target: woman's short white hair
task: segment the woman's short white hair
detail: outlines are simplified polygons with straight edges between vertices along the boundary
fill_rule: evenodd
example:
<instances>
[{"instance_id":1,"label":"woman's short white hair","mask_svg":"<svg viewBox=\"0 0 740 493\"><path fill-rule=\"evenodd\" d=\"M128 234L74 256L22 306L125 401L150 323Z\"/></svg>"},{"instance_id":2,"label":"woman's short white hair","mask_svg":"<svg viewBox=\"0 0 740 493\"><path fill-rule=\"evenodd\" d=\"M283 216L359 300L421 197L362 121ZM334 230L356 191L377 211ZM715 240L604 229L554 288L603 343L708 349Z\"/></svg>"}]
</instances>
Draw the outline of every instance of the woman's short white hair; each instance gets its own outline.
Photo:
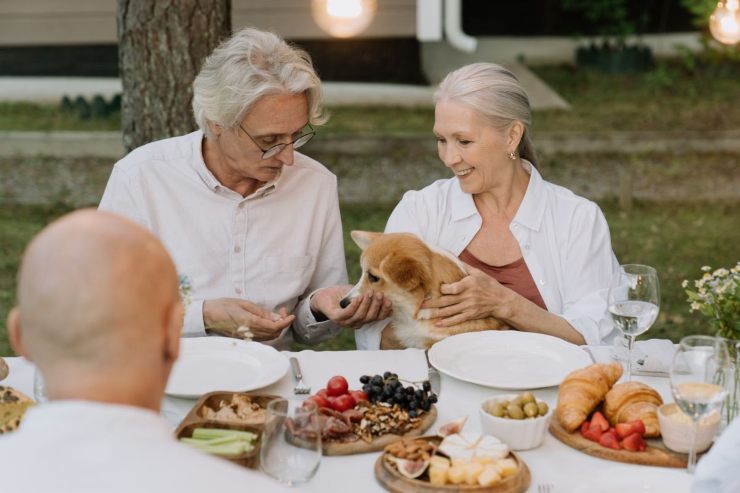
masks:
<instances>
[{"instance_id":1,"label":"woman's short white hair","mask_svg":"<svg viewBox=\"0 0 740 493\"><path fill-rule=\"evenodd\" d=\"M275 94L306 94L309 108L308 117L312 125L322 125L327 119L322 108L320 80L314 69L309 55L302 50L291 46L275 34L251 28L244 28L220 44L206 59L193 84L193 112L197 124L207 137L214 137L208 125L209 121L226 128L235 128L253 105L263 96Z\"/></svg>"},{"instance_id":2,"label":"woman's short white hair","mask_svg":"<svg viewBox=\"0 0 740 493\"><path fill-rule=\"evenodd\" d=\"M517 120L526 128L516 151L519 156L535 164L536 155L530 138L531 110L528 95L514 74L502 66L492 63L474 63L460 68L448 74L440 84L434 95L434 103L445 99L465 105L475 110L497 127L505 127Z\"/></svg>"}]
</instances>

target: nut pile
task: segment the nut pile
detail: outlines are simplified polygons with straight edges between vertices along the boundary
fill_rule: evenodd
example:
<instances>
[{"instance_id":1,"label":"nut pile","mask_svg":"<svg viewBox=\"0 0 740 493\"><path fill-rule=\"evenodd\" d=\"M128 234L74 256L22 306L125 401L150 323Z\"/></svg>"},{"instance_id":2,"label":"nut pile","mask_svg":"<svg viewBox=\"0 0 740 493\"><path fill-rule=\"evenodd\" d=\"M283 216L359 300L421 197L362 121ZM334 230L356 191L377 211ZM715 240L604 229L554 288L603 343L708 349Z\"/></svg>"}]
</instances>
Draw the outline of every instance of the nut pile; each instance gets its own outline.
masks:
<instances>
[{"instance_id":1,"label":"nut pile","mask_svg":"<svg viewBox=\"0 0 740 493\"><path fill-rule=\"evenodd\" d=\"M382 402L370 403L365 401L358 403L358 407L363 410L364 416L360 422L354 425L354 432L367 442L371 442L373 438L387 434L393 434L402 435L420 425L421 418L417 417L410 417L408 411L402 409L396 404L390 404Z\"/></svg>"},{"instance_id":2,"label":"nut pile","mask_svg":"<svg viewBox=\"0 0 740 493\"><path fill-rule=\"evenodd\" d=\"M435 452L436 450L436 446L427 440L420 439L408 442L398 441L386 447L385 452L395 457L403 459L429 461Z\"/></svg>"}]
</instances>

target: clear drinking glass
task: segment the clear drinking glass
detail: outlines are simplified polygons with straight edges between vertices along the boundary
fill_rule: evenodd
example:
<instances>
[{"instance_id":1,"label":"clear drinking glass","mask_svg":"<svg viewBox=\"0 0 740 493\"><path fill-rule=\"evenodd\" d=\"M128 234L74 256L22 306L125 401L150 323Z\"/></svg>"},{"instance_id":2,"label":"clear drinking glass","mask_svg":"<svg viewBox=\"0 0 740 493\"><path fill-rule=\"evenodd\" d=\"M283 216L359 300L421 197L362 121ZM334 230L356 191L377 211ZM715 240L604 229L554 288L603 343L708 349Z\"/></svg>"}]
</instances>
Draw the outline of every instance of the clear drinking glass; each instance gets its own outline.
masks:
<instances>
[{"instance_id":1,"label":"clear drinking glass","mask_svg":"<svg viewBox=\"0 0 740 493\"><path fill-rule=\"evenodd\" d=\"M696 434L699 420L704 416L719 410L727 394L727 390L721 384L730 368L730 358L726 343L720 338L708 336L688 336L681 339L671 367L670 380L671 388L674 399L682 411L692 419L689 454L687 471L693 474L696 463Z\"/></svg>"},{"instance_id":2,"label":"clear drinking glass","mask_svg":"<svg viewBox=\"0 0 740 493\"><path fill-rule=\"evenodd\" d=\"M268 403L260 453L261 468L266 474L289 486L304 483L313 477L318 469L322 455L321 440L321 432L316 404L308 403L302 406L300 402L277 399Z\"/></svg>"},{"instance_id":3,"label":"clear drinking glass","mask_svg":"<svg viewBox=\"0 0 740 493\"><path fill-rule=\"evenodd\" d=\"M44 380L43 376L38 368L34 368L34 373L33 392L34 400L39 404L45 403L48 399L46 393L46 389Z\"/></svg>"},{"instance_id":4,"label":"clear drinking glass","mask_svg":"<svg viewBox=\"0 0 740 493\"><path fill-rule=\"evenodd\" d=\"M610 287L608 297L609 312L616 326L627 338L627 360L626 365L627 381L631 381L632 355L632 349L637 336L647 331L655 321L659 313L660 301L660 287L656 270L650 266L635 264L626 264L620 266L618 274L614 278Z\"/></svg>"}]
</instances>

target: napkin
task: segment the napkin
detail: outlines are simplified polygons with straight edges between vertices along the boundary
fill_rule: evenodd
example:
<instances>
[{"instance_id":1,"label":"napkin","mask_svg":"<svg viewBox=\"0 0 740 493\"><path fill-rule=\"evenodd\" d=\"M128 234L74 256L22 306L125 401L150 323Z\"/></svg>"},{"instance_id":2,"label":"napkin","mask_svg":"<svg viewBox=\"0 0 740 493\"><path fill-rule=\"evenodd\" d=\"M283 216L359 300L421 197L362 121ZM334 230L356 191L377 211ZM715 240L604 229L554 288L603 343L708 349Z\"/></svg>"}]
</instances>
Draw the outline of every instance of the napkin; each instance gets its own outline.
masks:
<instances>
[{"instance_id":1,"label":"napkin","mask_svg":"<svg viewBox=\"0 0 740 493\"><path fill-rule=\"evenodd\" d=\"M637 373L642 372L659 373L667 375L669 374L675 350L673 342L667 339L649 339L651 340L638 341L633 345L632 356L632 365L633 371ZM628 351L626 338L616 337L611 352L611 358L623 362L627 360Z\"/></svg>"}]
</instances>

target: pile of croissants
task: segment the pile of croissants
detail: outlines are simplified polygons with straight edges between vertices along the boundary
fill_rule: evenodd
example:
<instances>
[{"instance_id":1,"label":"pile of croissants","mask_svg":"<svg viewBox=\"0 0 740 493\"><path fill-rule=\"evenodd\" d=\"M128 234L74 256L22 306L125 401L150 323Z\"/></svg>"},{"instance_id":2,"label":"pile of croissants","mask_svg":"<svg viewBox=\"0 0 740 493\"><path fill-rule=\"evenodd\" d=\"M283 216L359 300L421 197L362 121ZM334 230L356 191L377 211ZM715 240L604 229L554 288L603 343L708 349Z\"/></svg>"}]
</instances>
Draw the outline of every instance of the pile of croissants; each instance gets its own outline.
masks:
<instances>
[{"instance_id":1,"label":"pile of croissants","mask_svg":"<svg viewBox=\"0 0 740 493\"><path fill-rule=\"evenodd\" d=\"M603 413L612 426L641 419L645 427L645 437L660 437L660 429L656 410L663 402L661 396L651 387L637 381L615 384L622 374L622 366L617 361L607 364L597 363L570 373L563 381L560 386L556 411L558 419L563 427L570 432L577 430L593 411L601 405Z\"/></svg>"}]
</instances>

